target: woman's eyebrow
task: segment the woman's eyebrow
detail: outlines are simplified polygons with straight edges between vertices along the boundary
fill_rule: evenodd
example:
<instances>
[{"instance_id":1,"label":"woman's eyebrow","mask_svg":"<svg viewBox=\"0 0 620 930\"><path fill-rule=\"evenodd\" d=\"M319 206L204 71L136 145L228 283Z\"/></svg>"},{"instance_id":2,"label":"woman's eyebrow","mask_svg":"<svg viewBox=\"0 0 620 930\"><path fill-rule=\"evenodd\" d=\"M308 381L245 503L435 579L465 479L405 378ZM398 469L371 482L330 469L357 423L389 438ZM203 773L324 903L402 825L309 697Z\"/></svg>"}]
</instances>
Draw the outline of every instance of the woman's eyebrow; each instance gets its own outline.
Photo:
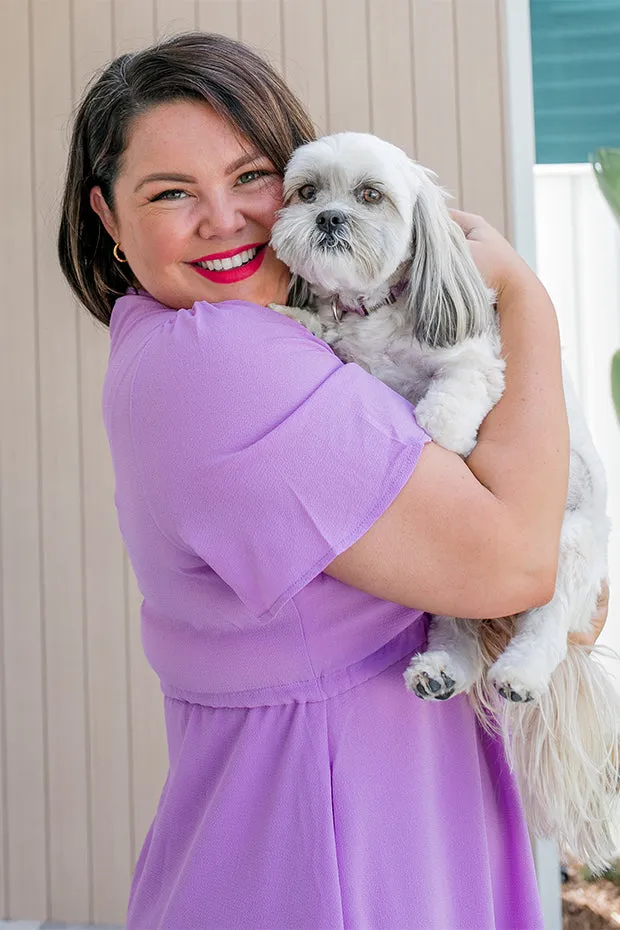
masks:
<instances>
[{"instance_id":1,"label":"woman's eyebrow","mask_svg":"<svg viewBox=\"0 0 620 930\"><path fill-rule=\"evenodd\" d=\"M185 183L196 183L196 179L194 177L180 174L170 173L157 173L146 176L139 182L134 191L135 193L144 185L150 182L157 181L171 181Z\"/></svg>"},{"instance_id":2,"label":"woman's eyebrow","mask_svg":"<svg viewBox=\"0 0 620 930\"><path fill-rule=\"evenodd\" d=\"M154 173L147 176L140 181L134 190L135 194L144 185L150 182L159 181L170 181L182 183L196 183L196 179L191 176L173 173ZM262 158L267 158L260 152L256 151L251 153L245 153L225 168L225 174L232 174L244 165L252 163Z\"/></svg>"},{"instance_id":3,"label":"woman's eyebrow","mask_svg":"<svg viewBox=\"0 0 620 930\"><path fill-rule=\"evenodd\" d=\"M239 168L263 158L268 158L263 153L256 151L249 153L245 153L239 158L227 166L225 169L225 174L231 174L238 170Z\"/></svg>"}]
</instances>

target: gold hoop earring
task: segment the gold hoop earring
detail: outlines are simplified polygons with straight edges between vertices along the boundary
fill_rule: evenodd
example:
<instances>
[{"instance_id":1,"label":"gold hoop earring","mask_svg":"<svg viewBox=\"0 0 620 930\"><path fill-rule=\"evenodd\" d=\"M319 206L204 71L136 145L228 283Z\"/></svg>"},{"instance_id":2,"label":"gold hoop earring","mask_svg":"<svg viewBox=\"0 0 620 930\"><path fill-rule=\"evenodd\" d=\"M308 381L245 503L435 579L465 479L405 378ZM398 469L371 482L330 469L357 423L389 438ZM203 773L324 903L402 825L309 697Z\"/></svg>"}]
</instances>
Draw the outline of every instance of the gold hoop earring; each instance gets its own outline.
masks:
<instances>
[{"instance_id":1,"label":"gold hoop earring","mask_svg":"<svg viewBox=\"0 0 620 930\"><path fill-rule=\"evenodd\" d=\"M122 263L126 263L127 261L126 257L121 258L119 253L119 249L120 243L116 243L114 247L113 252L114 257L118 262Z\"/></svg>"}]
</instances>

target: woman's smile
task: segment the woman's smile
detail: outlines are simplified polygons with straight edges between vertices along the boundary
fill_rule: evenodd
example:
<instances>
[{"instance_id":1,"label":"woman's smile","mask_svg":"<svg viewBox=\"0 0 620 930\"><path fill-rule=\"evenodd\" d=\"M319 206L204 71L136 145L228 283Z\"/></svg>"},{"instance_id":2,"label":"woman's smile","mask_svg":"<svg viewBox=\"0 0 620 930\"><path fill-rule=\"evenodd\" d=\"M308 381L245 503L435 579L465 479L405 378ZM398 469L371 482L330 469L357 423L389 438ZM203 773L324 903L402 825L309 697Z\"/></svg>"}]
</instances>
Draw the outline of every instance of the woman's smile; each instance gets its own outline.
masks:
<instances>
[{"instance_id":1,"label":"woman's smile","mask_svg":"<svg viewBox=\"0 0 620 930\"><path fill-rule=\"evenodd\" d=\"M192 267L201 275L211 281L224 284L232 284L252 276L262 265L265 255L266 242L263 242L205 256L191 263Z\"/></svg>"}]
</instances>

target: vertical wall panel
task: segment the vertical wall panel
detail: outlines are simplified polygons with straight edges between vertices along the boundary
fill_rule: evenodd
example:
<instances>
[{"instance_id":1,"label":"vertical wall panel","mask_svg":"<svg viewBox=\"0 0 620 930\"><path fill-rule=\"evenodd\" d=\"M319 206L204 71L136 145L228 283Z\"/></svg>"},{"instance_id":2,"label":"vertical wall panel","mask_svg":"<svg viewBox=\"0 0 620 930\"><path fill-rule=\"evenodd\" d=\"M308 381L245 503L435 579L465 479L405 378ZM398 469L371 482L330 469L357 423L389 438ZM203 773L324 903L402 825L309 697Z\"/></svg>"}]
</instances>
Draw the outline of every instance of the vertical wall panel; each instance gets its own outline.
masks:
<instances>
[{"instance_id":1,"label":"vertical wall panel","mask_svg":"<svg viewBox=\"0 0 620 930\"><path fill-rule=\"evenodd\" d=\"M399 146L412 156L415 150L412 73L411 13L409 0L393 0L390 16L386 16L385 4L380 0L369 0L369 42L370 64L369 68L372 123L372 132Z\"/></svg>"},{"instance_id":2,"label":"vertical wall panel","mask_svg":"<svg viewBox=\"0 0 620 930\"><path fill-rule=\"evenodd\" d=\"M166 773L167 763L162 697L157 677L146 661L141 644L140 621L140 607L142 598L126 554L123 549L123 597L126 617L127 663L126 675L129 705L129 733L130 751L129 762L130 820L129 824L130 842L129 859L132 873L143 841L154 816ZM151 5L142 0L122 0L124 11L122 19L115 8L114 54L119 54L121 50L144 48L155 40L155 17L140 14ZM126 896L129 886L125 886L117 894ZM112 507L113 499L110 495L107 506ZM110 518L116 526L116 512ZM110 462L109 449L105 461Z\"/></svg>"},{"instance_id":3,"label":"vertical wall panel","mask_svg":"<svg viewBox=\"0 0 620 930\"><path fill-rule=\"evenodd\" d=\"M281 4L280 0L239 0L240 20L240 29L239 38L251 46L263 52L275 67L282 71L282 37Z\"/></svg>"},{"instance_id":4,"label":"vertical wall panel","mask_svg":"<svg viewBox=\"0 0 620 930\"><path fill-rule=\"evenodd\" d=\"M197 26L201 31L218 33L235 39L239 38L239 15L238 0L198 0L198 9Z\"/></svg>"},{"instance_id":5,"label":"vertical wall panel","mask_svg":"<svg viewBox=\"0 0 620 930\"><path fill-rule=\"evenodd\" d=\"M114 44L114 55L119 55L139 49L153 41L155 34L155 13L154 0L113 0L112 15L113 38Z\"/></svg>"},{"instance_id":6,"label":"vertical wall panel","mask_svg":"<svg viewBox=\"0 0 620 930\"><path fill-rule=\"evenodd\" d=\"M560 315L563 354L580 395L584 389L581 359L578 349L578 287L579 265L573 226L573 188L571 176L560 171L556 174L547 173L536 182L536 219L537 267L540 275L544 274L544 283L552 296L557 310Z\"/></svg>"},{"instance_id":7,"label":"vertical wall panel","mask_svg":"<svg viewBox=\"0 0 620 930\"><path fill-rule=\"evenodd\" d=\"M328 132L348 130L370 132L371 124L369 80L369 48L366 0L339 0L338 4L326 0L325 8L327 41L326 56L327 79L329 91L328 110Z\"/></svg>"},{"instance_id":8,"label":"vertical wall panel","mask_svg":"<svg viewBox=\"0 0 620 930\"><path fill-rule=\"evenodd\" d=\"M503 77L500 66L500 51L498 47L499 24L496 6L498 0L456 0L456 36L458 99L462 194L461 203L463 209L482 214L487 220L500 229L505 229L504 120L502 97Z\"/></svg>"},{"instance_id":9,"label":"vertical wall panel","mask_svg":"<svg viewBox=\"0 0 620 930\"><path fill-rule=\"evenodd\" d=\"M31 98L32 92L29 5L21 0L6 0L0 6L0 96L3 132L1 184L3 215L0 227L2 284L1 397L2 423L1 462L2 496L3 662L5 732L3 847L7 856L3 875L4 901L3 916L44 918L48 908L46 779L43 638L41 621L40 506L39 473L37 322L35 309L36 263L34 241Z\"/></svg>"},{"instance_id":10,"label":"vertical wall panel","mask_svg":"<svg viewBox=\"0 0 620 930\"><path fill-rule=\"evenodd\" d=\"M193 31L196 27L196 0L155 0L155 29L158 37L163 37L186 31Z\"/></svg>"},{"instance_id":11,"label":"vertical wall panel","mask_svg":"<svg viewBox=\"0 0 620 930\"><path fill-rule=\"evenodd\" d=\"M52 853L49 862L51 916L66 913L71 921L87 921L89 914L88 772L87 767L84 638L76 307L67 294L56 258L57 196L66 160L63 128L72 103L71 68L71 12L69 0L32 0L33 97L36 273L41 423L40 427L42 504L43 610L46 674L46 708L48 723L47 765L49 774L48 811Z\"/></svg>"},{"instance_id":12,"label":"vertical wall panel","mask_svg":"<svg viewBox=\"0 0 620 930\"><path fill-rule=\"evenodd\" d=\"M166 771L167 758L161 694L158 681L143 655L140 632L140 593L119 536L113 501L113 476L109 451L101 419L100 390L95 388L95 380L101 381L104 373L103 359L98 358L100 368L85 388L85 418L89 409L97 419L84 424L86 517L87 537L90 529L104 537L96 542L93 534L89 550L87 541L88 604L100 617L100 635L105 637L105 623L117 622L124 613L124 646L119 646L124 659L117 655L113 682L121 681L117 709L126 697L129 706L125 727L121 724L113 745L119 747L119 759L112 752L108 765L118 764L114 794L121 798L121 782L127 778L128 821L122 824L122 809L116 815L116 840L126 826L127 847L120 846L118 871L126 875L114 888L112 900L108 900L104 876L95 886L94 907L97 921L118 921L120 910L126 908L129 883L141 845L154 815ZM113 55L139 50L155 41L156 0L113 0L112 13ZM177 27L194 29L194 8L168 6L158 8L158 20L164 35L172 34ZM105 669L92 691L93 703L102 702L105 686ZM93 337L82 323L83 344L89 344ZM107 729L102 732L98 745L105 752ZM113 715L105 718L108 728L116 726ZM106 468L97 466L99 451ZM91 489L96 481L99 489L91 498ZM116 625L115 634L120 645L121 630ZM107 332L102 337L108 350L109 338ZM121 551L115 552L112 535ZM123 746L126 737L128 759ZM105 815L105 802L101 809L101 817ZM101 585L109 588L102 594ZM126 873L127 862L131 873Z\"/></svg>"},{"instance_id":13,"label":"vertical wall panel","mask_svg":"<svg viewBox=\"0 0 620 930\"><path fill-rule=\"evenodd\" d=\"M461 199L460 163L457 100L457 86L454 13L452 0L411 0L412 19L415 123L415 158L438 173L440 183L454 195L457 206Z\"/></svg>"},{"instance_id":14,"label":"vertical wall panel","mask_svg":"<svg viewBox=\"0 0 620 930\"><path fill-rule=\"evenodd\" d=\"M325 29L323 0L285 0L283 7L283 20L284 52L283 71L287 83L305 105L317 127L318 134L325 134L327 130L327 95L325 57Z\"/></svg>"},{"instance_id":15,"label":"vertical wall panel","mask_svg":"<svg viewBox=\"0 0 620 930\"><path fill-rule=\"evenodd\" d=\"M79 361L79 391L81 427L84 577L85 581L86 661L88 688L86 698L89 715L90 830L91 844L91 921L124 923L128 888L133 865L131 842L131 802L129 760L129 712L123 552L113 507L114 479L101 413L101 393L109 348L109 332L97 323L82 309L78 309ZM73 27L74 95L78 96L93 71L106 64L113 57L112 0L97 0L88 7L75 5Z\"/></svg>"}]
</instances>

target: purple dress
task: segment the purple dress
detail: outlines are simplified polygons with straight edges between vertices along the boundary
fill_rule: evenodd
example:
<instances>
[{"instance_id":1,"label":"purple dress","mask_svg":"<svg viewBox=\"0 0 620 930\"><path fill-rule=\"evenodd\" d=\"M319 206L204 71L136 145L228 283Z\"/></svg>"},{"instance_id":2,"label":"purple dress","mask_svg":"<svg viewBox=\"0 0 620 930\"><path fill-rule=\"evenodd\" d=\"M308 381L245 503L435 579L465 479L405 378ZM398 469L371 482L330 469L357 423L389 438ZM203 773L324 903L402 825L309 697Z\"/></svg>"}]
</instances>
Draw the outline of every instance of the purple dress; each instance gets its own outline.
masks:
<instances>
[{"instance_id":1,"label":"purple dress","mask_svg":"<svg viewBox=\"0 0 620 930\"><path fill-rule=\"evenodd\" d=\"M330 561L363 535L407 483L426 440L409 403L355 364L345 364L300 325L262 306L233 301L172 312L141 291L121 298L114 307L103 408L116 477L116 504L121 532L143 596L141 616L143 649L162 682L170 766L156 814L135 867L127 919L128 930L477 930L535 930L542 926L530 847L516 788L498 745L480 732L465 696L438 704L424 702L406 691L402 675L411 654L425 644L425 614L365 594L321 573Z\"/></svg>"}]
</instances>

